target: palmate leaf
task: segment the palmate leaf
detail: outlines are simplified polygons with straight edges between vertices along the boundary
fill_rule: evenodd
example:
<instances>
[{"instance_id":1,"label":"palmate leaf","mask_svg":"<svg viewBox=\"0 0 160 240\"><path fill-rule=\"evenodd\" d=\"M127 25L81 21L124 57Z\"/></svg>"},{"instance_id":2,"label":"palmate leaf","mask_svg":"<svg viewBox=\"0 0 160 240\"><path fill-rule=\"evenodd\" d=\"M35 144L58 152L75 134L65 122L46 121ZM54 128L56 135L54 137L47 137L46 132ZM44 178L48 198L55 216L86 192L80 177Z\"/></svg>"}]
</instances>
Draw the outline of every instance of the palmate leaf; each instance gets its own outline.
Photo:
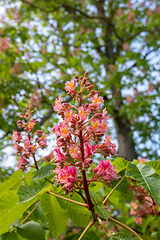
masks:
<instances>
[{"instance_id":1,"label":"palmate leaf","mask_svg":"<svg viewBox=\"0 0 160 240\"><path fill-rule=\"evenodd\" d=\"M93 203L97 204L100 200L98 194L97 194L94 192L90 190L90 192L89 190L91 198L93 202Z\"/></svg>"},{"instance_id":2,"label":"palmate leaf","mask_svg":"<svg viewBox=\"0 0 160 240\"><path fill-rule=\"evenodd\" d=\"M118 173L125 169L126 169L127 165L128 165L128 161L123 158L118 158L112 163L113 167L114 165L117 173Z\"/></svg>"},{"instance_id":3,"label":"palmate leaf","mask_svg":"<svg viewBox=\"0 0 160 240\"><path fill-rule=\"evenodd\" d=\"M160 181L159 177L155 172L155 170L151 167L145 164L139 164L135 165L131 163L128 163L127 171L126 172L126 176L127 176L136 180L151 196L157 204L160 204Z\"/></svg>"},{"instance_id":4,"label":"palmate leaf","mask_svg":"<svg viewBox=\"0 0 160 240\"><path fill-rule=\"evenodd\" d=\"M103 206L99 204L96 206L95 207L95 212L97 213L103 218L107 221L108 221L109 216L110 218L111 212L106 209L105 206Z\"/></svg>"},{"instance_id":5,"label":"palmate leaf","mask_svg":"<svg viewBox=\"0 0 160 240\"><path fill-rule=\"evenodd\" d=\"M150 166L154 169L156 173L160 175L160 161L152 161L148 162L145 162L145 164Z\"/></svg>"},{"instance_id":6,"label":"palmate leaf","mask_svg":"<svg viewBox=\"0 0 160 240\"><path fill-rule=\"evenodd\" d=\"M19 199L17 195L15 190L11 190L9 191L4 193L0 198L0 234L2 234L8 231L10 226L16 219L20 218L27 209L32 205L35 200L33 199L27 202L19 204L19 202L18 204Z\"/></svg>"},{"instance_id":7,"label":"palmate leaf","mask_svg":"<svg viewBox=\"0 0 160 240\"><path fill-rule=\"evenodd\" d=\"M106 238L106 240L129 240L134 239L136 238L131 238L131 237L125 234L121 233L117 233L112 235L111 236Z\"/></svg>"},{"instance_id":8,"label":"palmate leaf","mask_svg":"<svg viewBox=\"0 0 160 240\"><path fill-rule=\"evenodd\" d=\"M90 214L89 210L85 207L70 202L59 198L57 198L58 201L62 207L63 208L67 210L70 218L71 218L73 224L78 227L86 227L88 224L90 220ZM82 202L82 198L76 193L74 193L73 197L72 195L72 200L74 200L78 202Z\"/></svg>"},{"instance_id":9,"label":"palmate leaf","mask_svg":"<svg viewBox=\"0 0 160 240\"><path fill-rule=\"evenodd\" d=\"M42 167L35 173L35 174L32 179L33 180L43 179L44 178L51 175L52 173L52 171L50 170L52 170L54 166L50 164L47 165Z\"/></svg>"},{"instance_id":10,"label":"palmate leaf","mask_svg":"<svg viewBox=\"0 0 160 240\"><path fill-rule=\"evenodd\" d=\"M0 195L5 191L9 190L10 189L14 190L18 189L19 185L23 182L22 181L23 172L20 170L17 171L16 170L8 180L1 184L0 185Z\"/></svg>"},{"instance_id":11,"label":"palmate leaf","mask_svg":"<svg viewBox=\"0 0 160 240\"><path fill-rule=\"evenodd\" d=\"M31 221L21 226L19 226L17 227L17 231L18 235L19 235L28 240L45 240L45 234L43 229L39 223L32 221Z\"/></svg>"},{"instance_id":12,"label":"palmate leaf","mask_svg":"<svg viewBox=\"0 0 160 240\"><path fill-rule=\"evenodd\" d=\"M41 198L41 208L44 214L46 219L47 225L52 234L57 239L64 230L67 224L69 218L68 215L67 211L62 208L56 198L52 195L45 193Z\"/></svg>"},{"instance_id":13,"label":"palmate leaf","mask_svg":"<svg viewBox=\"0 0 160 240\"><path fill-rule=\"evenodd\" d=\"M18 190L17 194L19 197L19 202L22 202L29 201L29 200L34 198L41 190L42 189L36 186L20 186L19 190Z\"/></svg>"},{"instance_id":14,"label":"palmate leaf","mask_svg":"<svg viewBox=\"0 0 160 240\"><path fill-rule=\"evenodd\" d=\"M47 187L42 189L36 186L20 186L19 190L18 190L17 194L19 197L19 202L21 203L29 201L32 199L36 200L37 199L48 190L50 189L50 186Z\"/></svg>"}]
</instances>

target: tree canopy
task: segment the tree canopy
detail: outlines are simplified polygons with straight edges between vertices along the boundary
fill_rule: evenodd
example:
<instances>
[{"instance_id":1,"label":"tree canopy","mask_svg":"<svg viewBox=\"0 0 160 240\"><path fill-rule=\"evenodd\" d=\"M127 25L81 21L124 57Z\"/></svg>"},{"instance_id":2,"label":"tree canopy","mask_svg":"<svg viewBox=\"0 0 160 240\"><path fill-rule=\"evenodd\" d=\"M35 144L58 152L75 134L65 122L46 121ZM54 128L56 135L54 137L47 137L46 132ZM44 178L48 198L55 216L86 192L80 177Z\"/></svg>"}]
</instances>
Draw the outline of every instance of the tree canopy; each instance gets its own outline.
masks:
<instances>
[{"instance_id":1,"label":"tree canopy","mask_svg":"<svg viewBox=\"0 0 160 240\"><path fill-rule=\"evenodd\" d=\"M28 104L33 107L39 119L39 123L47 130L51 128L56 118L52 106L56 97L60 94L64 95L63 86L65 81L71 79L75 75L81 75L87 70L94 86L104 98L104 106L113 117L118 143L118 154L130 161L139 156L146 157L151 160L155 160L159 155L159 89L160 85L159 72L159 55L160 43L159 39L160 21L160 7L157 1L142 1L96 0L78 1L66 0L44 1L24 0L18 1L8 0L0 2L5 11L1 16L0 47L0 60L1 64L0 81L0 100L1 108L0 112L1 142L2 149L10 143L10 136L15 128L19 113ZM70 101L67 97L64 101Z\"/></svg>"}]
</instances>

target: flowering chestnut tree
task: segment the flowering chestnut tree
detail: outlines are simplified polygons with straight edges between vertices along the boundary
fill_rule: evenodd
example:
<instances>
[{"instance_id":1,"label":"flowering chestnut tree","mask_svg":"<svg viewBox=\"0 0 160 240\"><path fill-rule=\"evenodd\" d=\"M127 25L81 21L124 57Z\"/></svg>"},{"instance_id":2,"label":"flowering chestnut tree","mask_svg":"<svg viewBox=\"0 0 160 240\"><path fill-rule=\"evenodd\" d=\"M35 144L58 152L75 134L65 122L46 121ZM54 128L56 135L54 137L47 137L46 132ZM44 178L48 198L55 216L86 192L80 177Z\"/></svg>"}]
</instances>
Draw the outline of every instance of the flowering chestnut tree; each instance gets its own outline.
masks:
<instances>
[{"instance_id":1,"label":"flowering chestnut tree","mask_svg":"<svg viewBox=\"0 0 160 240\"><path fill-rule=\"evenodd\" d=\"M160 198L159 162L153 161L149 163L142 159L140 163L136 160L130 163L123 159L116 156L116 146L112 141L109 131L108 120L112 116L108 116L105 107L103 110L103 97L99 96L99 92L94 90L89 80L87 72L83 77L74 76L74 78L65 83L65 91L74 99L69 103L64 103L61 95L56 99L53 108L57 112L61 119L57 125L53 125L51 131L52 135L56 137L55 145L50 153L42 158L38 159L37 155L38 149L47 149L47 135L40 129L36 130L38 121L33 116L33 112L29 107L25 109L25 112L20 114L21 120L18 120L18 128L22 131L14 131L12 137L15 142L14 147L19 157L17 168L20 169L14 173L9 180L0 185L0 207L2 210L0 213L0 229L1 239L38 239L43 240L48 239L52 236L57 239L62 238L67 234L67 228L71 225L77 228L76 235L73 231L72 236L79 240L84 239L84 235L91 234L91 228L97 228L96 238L117 239L142 239L143 235L148 233L146 229L149 223L154 219L158 222ZM124 204L127 200L128 208L125 213L136 224L142 227L142 231L135 231L122 221L117 219L120 214L118 205ZM117 226L111 230L107 222L111 222ZM158 239L158 234L155 229L153 232Z\"/></svg>"}]
</instances>

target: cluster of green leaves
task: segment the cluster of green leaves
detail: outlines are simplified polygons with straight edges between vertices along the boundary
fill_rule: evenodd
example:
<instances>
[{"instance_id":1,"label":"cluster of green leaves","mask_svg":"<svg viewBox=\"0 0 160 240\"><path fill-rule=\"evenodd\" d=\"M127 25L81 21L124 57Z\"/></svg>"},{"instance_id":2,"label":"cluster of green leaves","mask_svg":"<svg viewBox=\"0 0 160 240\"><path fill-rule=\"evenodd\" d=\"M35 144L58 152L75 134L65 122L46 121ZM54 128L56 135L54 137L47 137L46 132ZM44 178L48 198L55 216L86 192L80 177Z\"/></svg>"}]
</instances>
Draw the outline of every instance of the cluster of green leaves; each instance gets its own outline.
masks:
<instances>
[{"instance_id":1,"label":"cluster of green leaves","mask_svg":"<svg viewBox=\"0 0 160 240\"><path fill-rule=\"evenodd\" d=\"M45 240L53 237L57 239L62 234L67 239L78 239L82 233L83 229L87 226L91 219L91 212L85 207L63 199L63 190L50 182L53 180L53 165L49 163L43 163L38 171L31 170L24 174L19 170L13 173L11 177L0 185L0 240L39 240ZM158 226L160 220L158 216L149 216L143 221L141 226L136 225L133 217L128 215L130 207L129 202L135 199L132 193L128 191L128 177L137 181L137 184L144 188L151 196L156 203L160 206L160 167L159 162L155 161L148 163L148 162L141 164L136 161L129 163L122 158L118 158L113 163L121 176L126 176L109 198L106 206L103 206L102 201L113 189L119 180L116 180L110 187L106 186L104 187L102 183L92 183L90 186L90 193L94 206L95 211L103 221L108 221L107 227L111 234L107 239L110 240L118 240L137 239L133 234L124 228L115 228L115 224L110 217L111 216L124 224L133 228L142 236L147 237L151 236L158 240L159 232ZM83 239L102 239L105 235L104 230L100 229L96 222L87 232ZM81 203L85 203L83 193L79 192L75 192L73 196L65 195L65 198L73 200ZM110 206L110 211L106 210ZM50 194L51 191L54 195Z\"/></svg>"}]
</instances>

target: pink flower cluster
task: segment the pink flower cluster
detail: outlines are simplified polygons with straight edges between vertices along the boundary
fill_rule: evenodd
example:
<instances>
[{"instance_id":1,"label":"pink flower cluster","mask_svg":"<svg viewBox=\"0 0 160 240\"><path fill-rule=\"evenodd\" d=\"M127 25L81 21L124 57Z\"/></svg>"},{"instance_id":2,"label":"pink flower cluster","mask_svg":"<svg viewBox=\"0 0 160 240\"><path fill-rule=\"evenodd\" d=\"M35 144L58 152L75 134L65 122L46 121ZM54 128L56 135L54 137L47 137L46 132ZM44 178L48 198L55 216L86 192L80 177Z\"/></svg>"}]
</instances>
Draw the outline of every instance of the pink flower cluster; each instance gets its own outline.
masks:
<instances>
[{"instance_id":1,"label":"pink flower cluster","mask_svg":"<svg viewBox=\"0 0 160 240\"><path fill-rule=\"evenodd\" d=\"M21 133L23 132L13 131L13 134L12 139L15 141L14 148L15 149L17 150L17 154L21 156L18 162L18 166L17 164L18 169L26 169L26 167L31 167L31 165L29 161L30 156L31 157L36 161L35 158L35 154L38 149L44 149L47 147L47 143L46 139L47 135L41 130L37 130L36 132L32 133L35 125L37 122L37 120L33 118L33 120L31 117L32 113L33 112L28 109L26 110L26 114L21 113L20 116L21 118L27 120L24 122L21 120L18 121L18 127L25 130L27 134ZM50 160L53 155L51 155L49 160Z\"/></svg>"},{"instance_id":2,"label":"pink flower cluster","mask_svg":"<svg viewBox=\"0 0 160 240\"><path fill-rule=\"evenodd\" d=\"M96 179L95 180L99 179L99 181L101 180L109 183L115 180L116 178L117 180L117 175L115 171L115 167L113 166L112 165L109 159L108 160L104 161L106 160L101 160L98 165L98 166L95 167L93 171L94 175L92 178L92 180Z\"/></svg>"},{"instance_id":3,"label":"pink flower cluster","mask_svg":"<svg viewBox=\"0 0 160 240\"><path fill-rule=\"evenodd\" d=\"M133 190L135 193L135 197L136 201L135 202L131 202L131 207L130 214L135 216L135 220L137 224L141 225L142 223L142 218L147 218L147 216L151 215L153 216L158 215L159 217L160 213L158 206L146 191L144 188L137 185L133 186L134 185L130 185L129 188L129 190Z\"/></svg>"},{"instance_id":4,"label":"pink flower cluster","mask_svg":"<svg viewBox=\"0 0 160 240\"><path fill-rule=\"evenodd\" d=\"M93 161L92 159L95 153L101 153L105 158L114 155L116 151L116 145L111 142L112 138L108 135L105 136L105 140L101 140L109 130L107 121L110 117L107 113L106 109L100 110L104 101L97 91L91 90L94 88L90 83L86 72L84 78L75 76L71 81L67 81L65 85L65 89L68 95L70 95L78 102L73 105L67 103L63 103L63 98L59 97L55 101L54 110L61 116L62 120L58 125L54 125L51 130L56 136L57 147L54 149L55 153L55 160L54 162L57 166L55 170L56 177L58 184L63 185L63 189L67 191L72 191L77 188L82 188L82 180L77 177L77 171L87 171L92 165ZM93 176L88 180L88 184L93 181L104 181L108 184L118 178L114 168L111 164L109 159L107 160L101 160L96 168L92 172ZM83 90L88 91L88 94L83 96ZM80 86L79 91L77 91L79 84Z\"/></svg>"},{"instance_id":5,"label":"pink flower cluster","mask_svg":"<svg viewBox=\"0 0 160 240\"><path fill-rule=\"evenodd\" d=\"M111 164L110 160L101 160L97 166L94 169L92 168L93 158L96 153L101 154L106 158L114 155L116 151L116 145L112 143L112 138L107 134L109 130L107 121L110 117L107 113L106 109L100 110L104 101L97 91L94 91L92 86L85 72L84 78L76 76L71 81L67 81L65 85L65 90L67 91L67 95L71 95L75 101L75 105L67 103L63 103L63 97L58 97L55 101L54 109L61 116L62 120L59 124L52 127L51 132L56 135L56 146L54 149L54 156L53 151L48 155L44 157L47 162L54 158L54 163L56 167L54 171L55 177L57 184L61 185L63 190L67 193L72 192L76 189L81 189L86 190L91 182L96 181L100 181L109 184L114 180L118 178L114 168ZM13 131L13 139L15 142L14 147L21 156L18 164L18 168L24 169L27 167L31 167L30 162L30 157L34 160L35 168L38 170L37 162L35 158L35 153L39 148L43 149L47 147L46 134L41 130L34 131L34 127L38 120L32 118L32 112L28 107L25 114L21 113L21 118L26 121L18 120L18 128L26 130L26 135L19 131ZM91 175L90 179L86 180L86 171L90 171Z\"/></svg>"}]
</instances>

